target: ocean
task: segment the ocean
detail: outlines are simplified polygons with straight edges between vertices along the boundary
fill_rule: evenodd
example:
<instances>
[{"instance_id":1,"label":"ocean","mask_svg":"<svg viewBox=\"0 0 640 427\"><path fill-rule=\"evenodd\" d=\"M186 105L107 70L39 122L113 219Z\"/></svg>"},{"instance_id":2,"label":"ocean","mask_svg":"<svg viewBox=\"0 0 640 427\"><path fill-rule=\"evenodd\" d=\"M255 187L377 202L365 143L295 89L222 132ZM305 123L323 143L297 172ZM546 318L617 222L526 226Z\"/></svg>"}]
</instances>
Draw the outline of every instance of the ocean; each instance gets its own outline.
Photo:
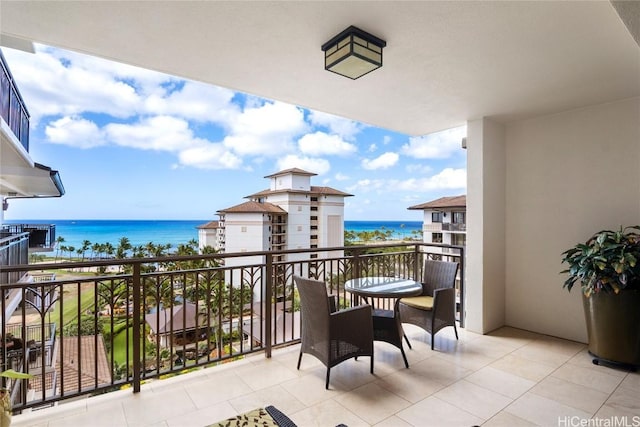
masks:
<instances>
[{"instance_id":1,"label":"ocean","mask_svg":"<svg viewBox=\"0 0 640 427\"><path fill-rule=\"evenodd\" d=\"M64 237L64 245L79 248L84 240L88 240L92 244L97 243L101 244L110 243L116 247L122 237L127 237L133 246L143 245L149 242L156 244L171 244L171 248L175 248L180 244L184 244L193 239L197 241L198 237L197 227L205 224L211 220L18 220L10 220L5 223L56 224L56 238ZM345 221L345 230L356 232L381 230L379 231L391 231L391 238L398 238L411 237L414 230L421 230L423 224L418 221Z\"/></svg>"}]
</instances>

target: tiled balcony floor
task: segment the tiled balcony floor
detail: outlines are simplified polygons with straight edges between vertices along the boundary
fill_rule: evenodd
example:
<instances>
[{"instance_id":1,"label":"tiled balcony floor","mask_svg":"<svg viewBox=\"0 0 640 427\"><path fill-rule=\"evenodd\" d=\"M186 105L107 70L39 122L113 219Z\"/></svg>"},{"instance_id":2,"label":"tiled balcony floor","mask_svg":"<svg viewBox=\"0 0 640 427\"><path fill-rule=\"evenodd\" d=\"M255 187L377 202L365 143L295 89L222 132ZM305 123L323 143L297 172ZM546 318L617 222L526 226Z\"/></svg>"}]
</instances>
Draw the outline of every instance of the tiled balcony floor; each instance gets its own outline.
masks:
<instances>
[{"instance_id":1,"label":"tiled balcony floor","mask_svg":"<svg viewBox=\"0 0 640 427\"><path fill-rule=\"evenodd\" d=\"M144 385L138 395L126 390L59 405L54 408L14 416L12 426L108 426L201 427L258 407L274 405L300 426L334 426L341 423L350 426L530 426L613 425L614 418L632 424L640 415L640 374L593 365L585 345L506 327L488 335L479 335L460 329L460 339L457 343L450 327L436 335L436 351L431 351L426 333L411 326L405 327L414 349L406 351L411 368L405 370L399 350L385 343L375 343L375 375L369 374L369 359L349 360L332 369L330 391L324 388L325 368L312 355L303 356L301 371L296 370L299 345L276 350L270 360L259 354L239 361ZM586 424L588 418L599 418L602 424Z\"/></svg>"}]
</instances>

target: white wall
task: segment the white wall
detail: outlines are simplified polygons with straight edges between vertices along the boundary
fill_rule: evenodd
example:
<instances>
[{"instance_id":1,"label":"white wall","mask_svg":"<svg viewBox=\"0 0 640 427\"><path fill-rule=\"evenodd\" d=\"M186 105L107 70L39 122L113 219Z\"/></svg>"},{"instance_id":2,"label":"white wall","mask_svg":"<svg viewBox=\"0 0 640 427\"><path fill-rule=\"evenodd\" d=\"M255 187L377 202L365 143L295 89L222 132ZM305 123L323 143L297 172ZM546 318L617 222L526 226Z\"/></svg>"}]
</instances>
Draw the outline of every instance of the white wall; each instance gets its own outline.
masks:
<instances>
[{"instance_id":1,"label":"white wall","mask_svg":"<svg viewBox=\"0 0 640 427\"><path fill-rule=\"evenodd\" d=\"M467 213L467 234L466 281L466 327L475 332L486 333L504 325L505 317L505 150L504 130L502 126L486 118L468 122L467 129Z\"/></svg>"},{"instance_id":2,"label":"white wall","mask_svg":"<svg viewBox=\"0 0 640 427\"><path fill-rule=\"evenodd\" d=\"M561 288L566 275L561 275L561 253L578 242L583 241L601 229L640 224L640 97L513 123L506 126L506 177L506 324L512 326L583 342L587 341L579 285L569 293ZM471 260L479 249L476 240L476 222L469 224L469 244L475 245L469 255ZM472 209L476 200L472 197L468 204ZM473 182L470 167L469 182Z\"/></svg>"}]
</instances>

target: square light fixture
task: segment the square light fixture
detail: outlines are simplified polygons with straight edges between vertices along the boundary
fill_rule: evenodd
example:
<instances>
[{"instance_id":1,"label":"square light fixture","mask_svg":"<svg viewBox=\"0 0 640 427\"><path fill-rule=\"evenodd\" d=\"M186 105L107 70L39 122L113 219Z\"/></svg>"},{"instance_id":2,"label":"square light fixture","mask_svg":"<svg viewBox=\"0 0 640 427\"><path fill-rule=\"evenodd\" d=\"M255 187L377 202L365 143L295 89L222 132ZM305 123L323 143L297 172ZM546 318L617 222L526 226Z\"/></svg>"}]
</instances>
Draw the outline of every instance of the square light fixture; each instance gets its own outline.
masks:
<instances>
[{"instance_id":1,"label":"square light fixture","mask_svg":"<svg viewBox=\"0 0 640 427\"><path fill-rule=\"evenodd\" d=\"M354 26L351 26L334 37L323 45L322 49L325 53L325 69L332 72L339 74L354 80L382 66L382 49L386 46L386 42Z\"/></svg>"}]
</instances>

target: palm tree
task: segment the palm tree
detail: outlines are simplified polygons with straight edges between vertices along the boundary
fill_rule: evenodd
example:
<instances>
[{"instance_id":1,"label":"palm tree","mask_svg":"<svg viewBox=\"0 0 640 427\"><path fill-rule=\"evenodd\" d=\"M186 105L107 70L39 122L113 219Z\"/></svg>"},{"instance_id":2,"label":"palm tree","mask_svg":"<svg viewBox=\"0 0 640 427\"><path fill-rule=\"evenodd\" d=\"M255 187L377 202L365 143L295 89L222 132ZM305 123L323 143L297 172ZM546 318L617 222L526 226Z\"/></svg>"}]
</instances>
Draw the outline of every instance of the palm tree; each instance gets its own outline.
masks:
<instances>
[{"instance_id":1,"label":"palm tree","mask_svg":"<svg viewBox=\"0 0 640 427\"><path fill-rule=\"evenodd\" d=\"M126 257L128 251L132 249L132 246L129 239L126 237L121 237L118 246L116 250L116 258L117 258L121 259Z\"/></svg>"},{"instance_id":2,"label":"palm tree","mask_svg":"<svg viewBox=\"0 0 640 427\"><path fill-rule=\"evenodd\" d=\"M61 244L65 242L65 241L64 237L60 236L59 235L56 239L56 253L55 260L57 263L58 256L61 249Z\"/></svg>"},{"instance_id":3,"label":"palm tree","mask_svg":"<svg viewBox=\"0 0 640 427\"><path fill-rule=\"evenodd\" d=\"M78 249L78 255L81 255L82 257L82 261L84 261L86 252L91 246L91 242L88 240L83 240L82 247Z\"/></svg>"},{"instance_id":4,"label":"palm tree","mask_svg":"<svg viewBox=\"0 0 640 427\"><path fill-rule=\"evenodd\" d=\"M99 258L100 257L101 249L102 245L98 243L94 243L91 247L91 257L92 259L97 257Z\"/></svg>"}]
</instances>

